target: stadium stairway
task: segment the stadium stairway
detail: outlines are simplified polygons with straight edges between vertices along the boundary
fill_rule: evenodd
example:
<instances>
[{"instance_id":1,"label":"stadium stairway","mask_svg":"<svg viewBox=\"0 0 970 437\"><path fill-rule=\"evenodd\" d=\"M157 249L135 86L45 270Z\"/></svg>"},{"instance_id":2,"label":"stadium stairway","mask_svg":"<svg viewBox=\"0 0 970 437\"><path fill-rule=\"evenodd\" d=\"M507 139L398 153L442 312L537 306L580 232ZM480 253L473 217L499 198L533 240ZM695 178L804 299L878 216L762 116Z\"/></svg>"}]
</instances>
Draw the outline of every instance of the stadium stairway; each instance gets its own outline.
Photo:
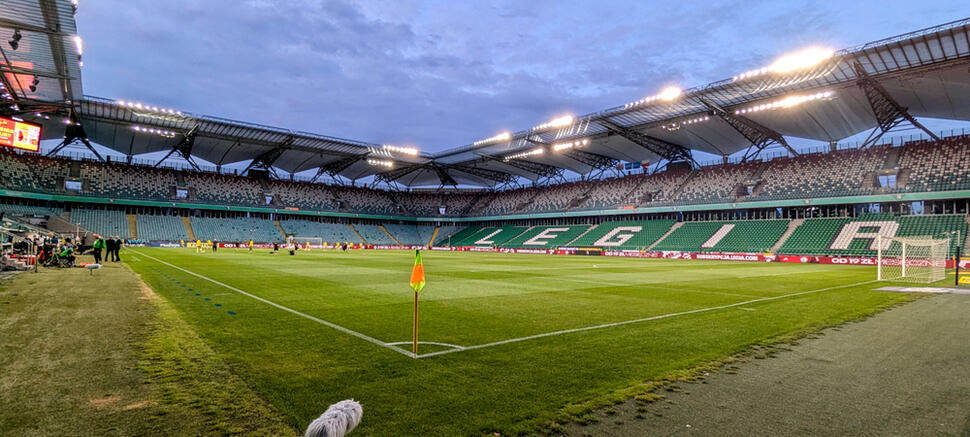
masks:
<instances>
[{"instance_id":1,"label":"stadium stairway","mask_svg":"<svg viewBox=\"0 0 970 437\"><path fill-rule=\"evenodd\" d=\"M378 225L378 226L395 244L400 245L402 244L397 239L397 238L392 235L383 225Z\"/></svg>"},{"instance_id":2,"label":"stadium stairway","mask_svg":"<svg viewBox=\"0 0 970 437\"><path fill-rule=\"evenodd\" d=\"M564 246L568 246L573 244L574 242L578 241L584 237L584 236L600 226L601 225L597 224L591 226L575 238L565 243Z\"/></svg>"},{"instance_id":3,"label":"stadium stairway","mask_svg":"<svg viewBox=\"0 0 970 437\"><path fill-rule=\"evenodd\" d=\"M666 195L666 193L662 193L664 197L664 200L671 201L675 200L696 175L699 174L699 170L691 170L689 174L685 177L681 184L669 195ZM658 242L663 240L662 237Z\"/></svg>"},{"instance_id":4,"label":"stadium stairway","mask_svg":"<svg viewBox=\"0 0 970 437\"><path fill-rule=\"evenodd\" d=\"M347 224L347 225L360 240L361 241L365 244L369 244L366 239L363 238L363 237L352 224Z\"/></svg>"},{"instance_id":5,"label":"stadium stairway","mask_svg":"<svg viewBox=\"0 0 970 437\"><path fill-rule=\"evenodd\" d=\"M799 226L804 222L804 219L792 219L789 223L788 227L775 244L770 249L772 253L776 253L782 246L795 230Z\"/></svg>"},{"instance_id":6,"label":"stadium stairway","mask_svg":"<svg viewBox=\"0 0 970 437\"><path fill-rule=\"evenodd\" d=\"M683 226L684 222L675 222L671 228L646 249L651 250L665 239L672 233L682 226Z\"/></svg>"},{"instance_id":7,"label":"stadium stairway","mask_svg":"<svg viewBox=\"0 0 970 437\"><path fill-rule=\"evenodd\" d=\"M186 232L187 236L188 234L189 240L196 240L196 237L192 228L190 218L188 217L181 217L181 219L185 227Z\"/></svg>"},{"instance_id":8,"label":"stadium stairway","mask_svg":"<svg viewBox=\"0 0 970 437\"><path fill-rule=\"evenodd\" d=\"M126 217L128 222L129 232L129 237L136 239L138 238L137 227L137 223L135 215L131 214L127 214Z\"/></svg>"},{"instance_id":9,"label":"stadium stairway","mask_svg":"<svg viewBox=\"0 0 970 437\"><path fill-rule=\"evenodd\" d=\"M441 228L439 227L441 226L436 226L430 239L427 244L429 246L433 245Z\"/></svg>"},{"instance_id":10,"label":"stadium stairway","mask_svg":"<svg viewBox=\"0 0 970 437\"><path fill-rule=\"evenodd\" d=\"M283 239L283 241L287 241L287 235L283 228L278 220L274 220L273 222L279 231Z\"/></svg>"}]
</instances>

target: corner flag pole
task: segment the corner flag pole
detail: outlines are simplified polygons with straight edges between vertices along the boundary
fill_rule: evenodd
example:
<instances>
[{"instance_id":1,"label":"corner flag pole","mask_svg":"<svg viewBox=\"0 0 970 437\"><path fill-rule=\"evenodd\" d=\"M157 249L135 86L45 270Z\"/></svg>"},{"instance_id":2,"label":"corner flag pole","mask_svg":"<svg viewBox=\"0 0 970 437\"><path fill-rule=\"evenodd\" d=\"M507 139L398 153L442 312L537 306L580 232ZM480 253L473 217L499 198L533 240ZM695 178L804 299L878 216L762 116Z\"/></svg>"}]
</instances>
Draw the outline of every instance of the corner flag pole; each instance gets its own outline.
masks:
<instances>
[{"instance_id":1,"label":"corner flag pole","mask_svg":"<svg viewBox=\"0 0 970 437\"><path fill-rule=\"evenodd\" d=\"M418 292L416 291L414 292L413 319L413 333L412 352L415 357L417 356L418 346Z\"/></svg>"},{"instance_id":2,"label":"corner flag pole","mask_svg":"<svg viewBox=\"0 0 970 437\"><path fill-rule=\"evenodd\" d=\"M414 358L417 358L418 350L418 309L419 293L424 287L426 283L425 278L422 258L420 249L415 249L415 259L410 280L410 286L414 291L413 320L413 332L412 351Z\"/></svg>"}]
</instances>

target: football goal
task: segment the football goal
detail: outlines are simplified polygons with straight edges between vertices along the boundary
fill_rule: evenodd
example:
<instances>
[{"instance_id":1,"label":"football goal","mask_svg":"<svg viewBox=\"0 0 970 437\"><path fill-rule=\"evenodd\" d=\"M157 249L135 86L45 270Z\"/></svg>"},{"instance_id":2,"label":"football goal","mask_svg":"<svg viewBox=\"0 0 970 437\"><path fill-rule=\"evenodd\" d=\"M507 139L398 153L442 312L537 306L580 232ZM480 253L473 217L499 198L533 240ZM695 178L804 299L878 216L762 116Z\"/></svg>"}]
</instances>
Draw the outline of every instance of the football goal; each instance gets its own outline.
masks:
<instances>
[{"instance_id":1,"label":"football goal","mask_svg":"<svg viewBox=\"0 0 970 437\"><path fill-rule=\"evenodd\" d=\"M877 241L877 280L886 281L901 281L921 283L930 283L946 279L946 262L949 256L950 240L930 237L894 237L878 236Z\"/></svg>"},{"instance_id":2,"label":"football goal","mask_svg":"<svg viewBox=\"0 0 970 437\"><path fill-rule=\"evenodd\" d=\"M306 247L308 243L310 246L314 246L318 247L323 245L323 240L319 237L306 237L290 236L287 240L288 244L297 243L301 247Z\"/></svg>"}]
</instances>

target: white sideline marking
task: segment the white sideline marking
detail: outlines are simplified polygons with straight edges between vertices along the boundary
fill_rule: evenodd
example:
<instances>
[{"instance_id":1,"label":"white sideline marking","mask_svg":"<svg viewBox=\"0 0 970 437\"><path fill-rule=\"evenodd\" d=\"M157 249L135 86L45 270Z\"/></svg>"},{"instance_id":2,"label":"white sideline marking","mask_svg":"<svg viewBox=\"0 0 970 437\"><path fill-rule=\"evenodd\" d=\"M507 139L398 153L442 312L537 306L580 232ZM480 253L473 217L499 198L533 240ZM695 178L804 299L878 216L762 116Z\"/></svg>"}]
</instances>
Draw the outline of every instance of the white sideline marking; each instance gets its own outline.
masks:
<instances>
[{"instance_id":1,"label":"white sideline marking","mask_svg":"<svg viewBox=\"0 0 970 437\"><path fill-rule=\"evenodd\" d=\"M252 294L218 281L190 271L146 254L132 250L132 251L163 264L197 277L203 279L231 290L264 303L293 314L324 325L337 330L354 336L369 342L403 354L409 357L414 357L412 353L377 339L330 322L301 312Z\"/></svg>"},{"instance_id":2,"label":"white sideline marking","mask_svg":"<svg viewBox=\"0 0 970 437\"><path fill-rule=\"evenodd\" d=\"M541 338L560 335L619 326L636 323L718 310L746 305L759 302L775 300L825 291L862 285L877 282L877 279L858 283L829 287L777 296L756 299L725 305L666 314L631 320L578 328L569 329L533 335L477 345L467 346L462 349L447 350L418 355L417 358L423 358L476 349L480 349L495 346Z\"/></svg>"}]
</instances>

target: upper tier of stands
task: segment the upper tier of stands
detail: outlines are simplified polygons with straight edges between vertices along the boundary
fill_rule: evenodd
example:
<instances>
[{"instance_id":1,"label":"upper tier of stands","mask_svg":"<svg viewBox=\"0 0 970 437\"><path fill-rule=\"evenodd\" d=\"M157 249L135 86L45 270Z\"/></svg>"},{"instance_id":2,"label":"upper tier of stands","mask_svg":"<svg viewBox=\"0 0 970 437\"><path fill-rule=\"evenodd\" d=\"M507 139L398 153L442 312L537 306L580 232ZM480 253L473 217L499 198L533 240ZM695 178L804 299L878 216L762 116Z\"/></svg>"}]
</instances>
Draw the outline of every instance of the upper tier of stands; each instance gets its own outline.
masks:
<instances>
[{"instance_id":1,"label":"upper tier of stands","mask_svg":"<svg viewBox=\"0 0 970 437\"><path fill-rule=\"evenodd\" d=\"M726 164L613 178L597 181L580 181L554 185L477 193L415 193L379 190L361 187L274 180L268 181L239 176L110 163L71 160L5 150L0 152L0 188L29 192L65 194L65 180L81 181L81 191L70 194L118 199L160 200L244 206L270 205L276 208L289 207L306 210L388 215L445 216L483 216L689 204L860 195L891 192L919 192L970 189L970 139L966 136L954 136L938 141L914 141L900 147L877 146L864 150L852 149L736 164ZM896 186L879 187L878 175L896 174Z\"/></svg>"}]
</instances>

